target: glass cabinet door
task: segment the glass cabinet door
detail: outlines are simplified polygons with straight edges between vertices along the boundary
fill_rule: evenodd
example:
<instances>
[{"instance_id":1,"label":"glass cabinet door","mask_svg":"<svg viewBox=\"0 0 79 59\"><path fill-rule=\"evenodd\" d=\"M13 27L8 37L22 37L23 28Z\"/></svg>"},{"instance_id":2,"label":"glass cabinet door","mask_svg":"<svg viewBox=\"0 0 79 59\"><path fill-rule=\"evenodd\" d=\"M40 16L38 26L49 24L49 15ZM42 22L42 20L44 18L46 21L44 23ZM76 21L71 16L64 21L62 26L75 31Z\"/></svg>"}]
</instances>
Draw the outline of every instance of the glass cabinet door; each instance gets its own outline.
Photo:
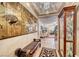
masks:
<instances>
[{"instance_id":1,"label":"glass cabinet door","mask_svg":"<svg viewBox=\"0 0 79 59\"><path fill-rule=\"evenodd\" d=\"M73 57L73 43L69 42L67 42L66 45L66 56L69 57Z\"/></svg>"},{"instance_id":2,"label":"glass cabinet door","mask_svg":"<svg viewBox=\"0 0 79 59\"><path fill-rule=\"evenodd\" d=\"M66 16L67 14L66 19L66 56L71 57L73 56L73 14L75 13L71 12L65 12L67 13Z\"/></svg>"},{"instance_id":3,"label":"glass cabinet door","mask_svg":"<svg viewBox=\"0 0 79 59\"><path fill-rule=\"evenodd\" d=\"M64 43L64 27L63 29L64 25L64 22L63 15L60 19L60 51L63 56L65 55L63 53L64 49L64 45L63 47Z\"/></svg>"},{"instance_id":4,"label":"glass cabinet door","mask_svg":"<svg viewBox=\"0 0 79 59\"><path fill-rule=\"evenodd\" d=\"M73 41L73 12L69 13L68 11L66 19L66 40L69 41Z\"/></svg>"}]
</instances>

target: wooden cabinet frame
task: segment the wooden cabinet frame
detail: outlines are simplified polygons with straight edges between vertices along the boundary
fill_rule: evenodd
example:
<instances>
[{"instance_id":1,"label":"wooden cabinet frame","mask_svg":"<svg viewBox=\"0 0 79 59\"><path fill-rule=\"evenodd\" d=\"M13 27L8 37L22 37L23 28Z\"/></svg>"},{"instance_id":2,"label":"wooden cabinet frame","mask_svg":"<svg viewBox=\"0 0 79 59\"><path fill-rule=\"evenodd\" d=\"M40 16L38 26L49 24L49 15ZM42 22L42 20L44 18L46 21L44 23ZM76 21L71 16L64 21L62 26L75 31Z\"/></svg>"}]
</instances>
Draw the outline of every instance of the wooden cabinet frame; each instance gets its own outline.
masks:
<instances>
[{"instance_id":1,"label":"wooden cabinet frame","mask_svg":"<svg viewBox=\"0 0 79 59\"><path fill-rule=\"evenodd\" d=\"M59 37L59 42L58 47L59 45L59 52L60 50L60 42L61 44L60 39L60 19L63 14L64 16L63 20L64 18L64 28L63 26L64 32L64 39L63 37L64 43L64 47L63 45L64 52L63 53L65 58L66 56L66 51L67 47L66 49L66 43L68 42L72 42L73 44L73 49L74 53L73 51L73 57L75 57L76 53L76 35L77 37L76 32L76 6L70 6L68 7L64 7L58 16L58 22L59 34L58 33ZM72 12L73 11L74 12L73 19L73 41L69 41L65 39L67 39L66 36L66 30L67 32L66 25L66 21L67 17L66 19L67 13L68 12Z\"/></svg>"}]
</instances>

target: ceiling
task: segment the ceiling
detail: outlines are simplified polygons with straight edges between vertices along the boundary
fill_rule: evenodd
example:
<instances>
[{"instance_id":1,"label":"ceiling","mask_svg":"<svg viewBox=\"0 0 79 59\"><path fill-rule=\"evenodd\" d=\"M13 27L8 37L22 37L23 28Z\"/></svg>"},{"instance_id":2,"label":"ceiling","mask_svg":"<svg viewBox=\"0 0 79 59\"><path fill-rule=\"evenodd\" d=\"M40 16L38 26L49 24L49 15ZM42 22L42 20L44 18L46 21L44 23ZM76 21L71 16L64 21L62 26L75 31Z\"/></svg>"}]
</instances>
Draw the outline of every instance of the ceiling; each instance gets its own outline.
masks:
<instances>
[{"instance_id":1,"label":"ceiling","mask_svg":"<svg viewBox=\"0 0 79 59\"><path fill-rule=\"evenodd\" d=\"M63 7L65 4L64 2L33 2L29 4L31 5L31 6L35 12L36 12L38 16L41 16L51 14L55 14L59 12Z\"/></svg>"},{"instance_id":2,"label":"ceiling","mask_svg":"<svg viewBox=\"0 0 79 59\"><path fill-rule=\"evenodd\" d=\"M76 2L29 2L25 4L31 7L29 8L33 8L31 9L38 15L36 16L42 17L46 16L46 17L50 15L58 15L59 13L63 8L63 7L71 5L72 5Z\"/></svg>"}]
</instances>

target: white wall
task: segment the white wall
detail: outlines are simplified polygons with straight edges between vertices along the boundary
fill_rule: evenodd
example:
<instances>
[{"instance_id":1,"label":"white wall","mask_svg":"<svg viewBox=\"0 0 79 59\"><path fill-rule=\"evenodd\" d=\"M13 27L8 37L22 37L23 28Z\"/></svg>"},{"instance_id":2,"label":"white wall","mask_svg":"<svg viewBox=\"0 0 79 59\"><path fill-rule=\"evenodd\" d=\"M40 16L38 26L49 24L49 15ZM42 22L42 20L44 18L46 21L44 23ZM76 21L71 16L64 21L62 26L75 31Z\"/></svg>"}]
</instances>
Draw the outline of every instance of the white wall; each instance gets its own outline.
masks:
<instances>
[{"instance_id":1,"label":"white wall","mask_svg":"<svg viewBox=\"0 0 79 59\"><path fill-rule=\"evenodd\" d=\"M15 37L2 40L0 40L0 56L15 56L15 54L14 54L16 49L18 48L22 48L29 44L29 43L33 41L33 38L37 38L38 37L37 32L35 33L29 34Z\"/></svg>"},{"instance_id":2,"label":"white wall","mask_svg":"<svg viewBox=\"0 0 79 59\"><path fill-rule=\"evenodd\" d=\"M77 51L77 56L79 56L79 10L78 8L77 17L77 50L76 53Z\"/></svg>"},{"instance_id":3,"label":"white wall","mask_svg":"<svg viewBox=\"0 0 79 59\"><path fill-rule=\"evenodd\" d=\"M55 27L58 19L58 17L56 16L51 15L53 16L43 17L39 18L39 23L40 21L39 26L42 26L40 25L44 26L49 28L47 29ZM41 27L39 27L39 28L40 28Z\"/></svg>"},{"instance_id":4,"label":"white wall","mask_svg":"<svg viewBox=\"0 0 79 59\"><path fill-rule=\"evenodd\" d=\"M49 24L55 22L57 22L55 21L59 18L55 15L50 15L52 16L45 17L41 17L39 18L41 22L45 24Z\"/></svg>"}]
</instances>

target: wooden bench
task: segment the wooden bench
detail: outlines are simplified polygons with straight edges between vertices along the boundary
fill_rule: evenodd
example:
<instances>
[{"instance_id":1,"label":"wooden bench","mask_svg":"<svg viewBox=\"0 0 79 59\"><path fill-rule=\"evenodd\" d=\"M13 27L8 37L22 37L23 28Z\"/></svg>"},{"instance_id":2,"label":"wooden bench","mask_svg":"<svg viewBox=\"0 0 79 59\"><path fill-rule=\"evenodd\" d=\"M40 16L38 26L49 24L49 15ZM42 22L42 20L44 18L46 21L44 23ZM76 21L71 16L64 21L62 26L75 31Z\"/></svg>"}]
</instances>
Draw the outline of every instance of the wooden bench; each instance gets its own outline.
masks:
<instances>
[{"instance_id":1,"label":"wooden bench","mask_svg":"<svg viewBox=\"0 0 79 59\"><path fill-rule=\"evenodd\" d=\"M34 53L37 49L39 47L41 47L41 40L39 39L33 39L33 40L30 44L26 46L22 49L20 48L16 49L15 54L16 55L19 57L32 57Z\"/></svg>"}]
</instances>

